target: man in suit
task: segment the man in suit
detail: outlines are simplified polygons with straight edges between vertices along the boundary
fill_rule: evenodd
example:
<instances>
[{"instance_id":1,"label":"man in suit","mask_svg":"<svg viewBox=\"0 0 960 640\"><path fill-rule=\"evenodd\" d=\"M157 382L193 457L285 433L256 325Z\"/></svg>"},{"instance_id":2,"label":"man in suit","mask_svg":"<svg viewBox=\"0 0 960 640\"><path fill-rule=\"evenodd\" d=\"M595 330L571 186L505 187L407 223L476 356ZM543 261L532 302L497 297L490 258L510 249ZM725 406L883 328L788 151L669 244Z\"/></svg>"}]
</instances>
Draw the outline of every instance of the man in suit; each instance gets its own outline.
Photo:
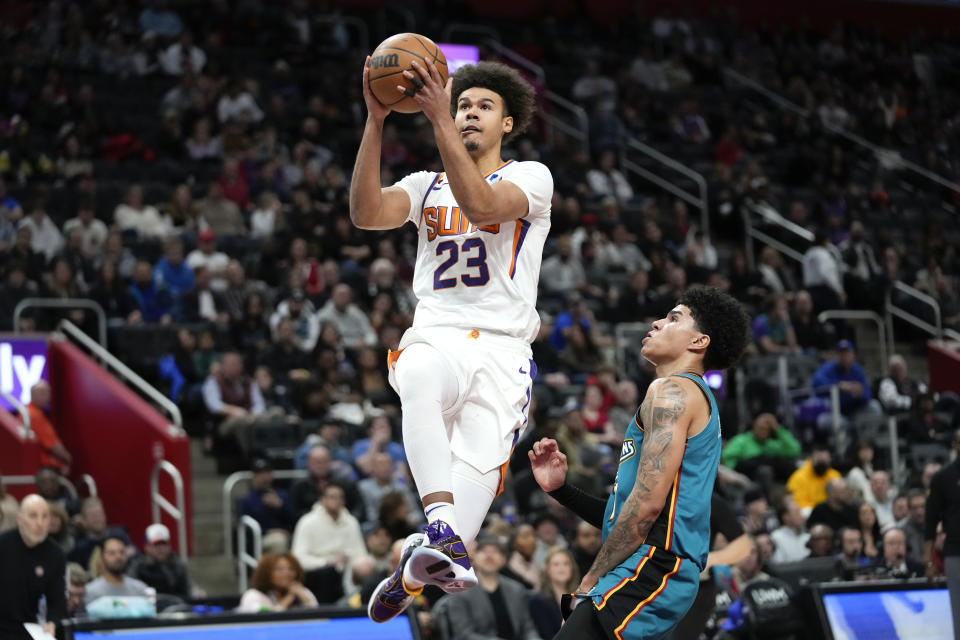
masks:
<instances>
[{"instance_id":1,"label":"man in suit","mask_svg":"<svg viewBox=\"0 0 960 640\"><path fill-rule=\"evenodd\" d=\"M222 294L211 289L212 278L211 273L207 267L201 265L194 268L194 279L195 285L193 289L182 294L180 301L182 317L187 322L211 322L225 328L230 320L226 301Z\"/></svg>"},{"instance_id":2,"label":"man in suit","mask_svg":"<svg viewBox=\"0 0 960 640\"><path fill-rule=\"evenodd\" d=\"M907 537L903 529L895 527L886 531L883 536L883 557L882 566L890 578L918 578L924 576L924 568L922 563L907 555Z\"/></svg>"},{"instance_id":3,"label":"man in suit","mask_svg":"<svg viewBox=\"0 0 960 640\"><path fill-rule=\"evenodd\" d=\"M448 640L459 638L500 638L506 640L538 640L539 636L529 614L528 601L528 592L520 583L498 573L506 563L506 555L498 538L483 535L477 540L475 552L471 553L472 563L477 575L479 587L446 596L438 602L435 612L441 639Z\"/></svg>"}]
</instances>

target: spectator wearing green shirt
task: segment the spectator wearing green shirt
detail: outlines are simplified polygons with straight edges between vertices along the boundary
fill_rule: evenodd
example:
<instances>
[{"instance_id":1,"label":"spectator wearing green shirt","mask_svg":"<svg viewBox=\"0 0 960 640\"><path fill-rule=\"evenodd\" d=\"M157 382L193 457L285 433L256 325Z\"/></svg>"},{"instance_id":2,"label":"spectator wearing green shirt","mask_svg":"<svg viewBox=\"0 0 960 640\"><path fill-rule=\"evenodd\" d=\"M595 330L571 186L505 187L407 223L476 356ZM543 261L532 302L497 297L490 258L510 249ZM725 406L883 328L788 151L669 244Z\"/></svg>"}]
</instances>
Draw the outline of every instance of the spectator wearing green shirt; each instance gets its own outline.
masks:
<instances>
[{"instance_id":1,"label":"spectator wearing green shirt","mask_svg":"<svg viewBox=\"0 0 960 640\"><path fill-rule=\"evenodd\" d=\"M801 446L788 429L779 425L775 416L770 413L762 413L756 417L750 431L736 435L725 446L722 453L722 463L727 466L755 480L757 470L762 466L768 466L772 468L775 478L784 483L796 469L796 461L801 452Z\"/></svg>"}]
</instances>

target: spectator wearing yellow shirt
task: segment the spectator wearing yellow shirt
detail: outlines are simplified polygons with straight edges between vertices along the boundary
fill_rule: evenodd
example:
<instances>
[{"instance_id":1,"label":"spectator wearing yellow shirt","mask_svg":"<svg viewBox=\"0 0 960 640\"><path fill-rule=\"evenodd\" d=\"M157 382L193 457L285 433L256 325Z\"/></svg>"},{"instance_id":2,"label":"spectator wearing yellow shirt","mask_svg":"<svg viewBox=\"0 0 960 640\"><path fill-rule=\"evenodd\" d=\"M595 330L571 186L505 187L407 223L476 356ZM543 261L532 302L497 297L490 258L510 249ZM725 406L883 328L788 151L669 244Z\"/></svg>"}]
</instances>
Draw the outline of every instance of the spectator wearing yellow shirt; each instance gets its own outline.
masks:
<instances>
[{"instance_id":1,"label":"spectator wearing yellow shirt","mask_svg":"<svg viewBox=\"0 0 960 640\"><path fill-rule=\"evenodd\" d=\"M826 500L826 484L831 480L842 477L840 473L832 467L831 453L825 445L814 445L811 456L805 463L790 476L786 486L793 496L798 506L807 513L816 505Z\"/></svg>"}]
</instances>

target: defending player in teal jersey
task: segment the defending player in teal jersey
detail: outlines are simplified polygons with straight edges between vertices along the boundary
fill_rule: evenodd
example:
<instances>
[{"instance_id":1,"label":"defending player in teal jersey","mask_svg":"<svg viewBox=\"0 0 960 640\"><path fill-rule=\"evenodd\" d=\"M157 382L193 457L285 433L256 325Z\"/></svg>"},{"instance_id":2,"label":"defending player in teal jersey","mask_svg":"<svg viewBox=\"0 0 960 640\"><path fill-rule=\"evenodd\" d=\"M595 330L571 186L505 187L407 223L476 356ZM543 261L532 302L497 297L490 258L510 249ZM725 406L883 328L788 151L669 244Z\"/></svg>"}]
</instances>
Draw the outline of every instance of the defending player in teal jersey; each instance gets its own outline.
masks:
<instances>
[{"instance_id":1,"label":"defending player in teal jersey","mask_svg":"<svg viewBox=\"0 0 960 640\"><path fill-rule=\"evenodd\" d=\"M712 288L694 287L687 290L666 317L656 321L643 341L641 354L656 367L657 378L648 388L643 402L625 434L613 493L605 500L591 496L566 483L566 458L552 438L538 440L529 455L536 480L544 490L587 521L602 529L604 542L591 569L583 578L572 604L585 603L574 608L556 639L599 640L651 640L666 637L695 599L709 549L710 503L721 451L721 433L716 400L703 378L705 371L732 367L739 359L748 342L749 319L738 301Z\"/></svg>"}]
</instances>

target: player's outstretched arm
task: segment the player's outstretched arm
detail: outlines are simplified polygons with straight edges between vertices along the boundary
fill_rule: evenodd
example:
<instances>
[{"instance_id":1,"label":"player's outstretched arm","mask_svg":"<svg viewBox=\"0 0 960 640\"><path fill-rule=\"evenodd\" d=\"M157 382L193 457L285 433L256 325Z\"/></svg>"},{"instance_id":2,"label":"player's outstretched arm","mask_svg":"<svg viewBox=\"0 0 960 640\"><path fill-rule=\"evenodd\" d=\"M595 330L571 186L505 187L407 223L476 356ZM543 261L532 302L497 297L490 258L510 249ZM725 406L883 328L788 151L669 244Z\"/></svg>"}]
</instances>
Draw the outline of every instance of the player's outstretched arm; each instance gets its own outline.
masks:
<instances>
[{"instance_id":1,"label":"player's outstretched arm","mask_svg":"<svg viewBox=\"0 0 960 640\"><path fill-rule=\"evenodd\" d=\"M621 508L621 512L615 515L615 523L600 550L591 568L582 580L579 591L583 593L593 588L599 579L624 561L641 546L661 512L682 460L690 419L689 402L691 390L677 378L665 378L652 383L640 411L645 430L634 487Z\"/></svg>"},{"instance_id":2,"label":"player's outstretched arm","mask_svg":"<svg viewBox=\"0 0 960 640\"><path fill-rule=\"evenodd\" d=\"M361 143L357 156L350 187L350 217L355 226L364 229L380 230L396 228L403 225L409 213L410 200L405 190L398 187L381 188L380 179L380 162L383 122L391 109L379 103L370 90L368 85L369 55L364 66L362 79L363 93L368 115Z\"/></svg>"}]
</instances>

